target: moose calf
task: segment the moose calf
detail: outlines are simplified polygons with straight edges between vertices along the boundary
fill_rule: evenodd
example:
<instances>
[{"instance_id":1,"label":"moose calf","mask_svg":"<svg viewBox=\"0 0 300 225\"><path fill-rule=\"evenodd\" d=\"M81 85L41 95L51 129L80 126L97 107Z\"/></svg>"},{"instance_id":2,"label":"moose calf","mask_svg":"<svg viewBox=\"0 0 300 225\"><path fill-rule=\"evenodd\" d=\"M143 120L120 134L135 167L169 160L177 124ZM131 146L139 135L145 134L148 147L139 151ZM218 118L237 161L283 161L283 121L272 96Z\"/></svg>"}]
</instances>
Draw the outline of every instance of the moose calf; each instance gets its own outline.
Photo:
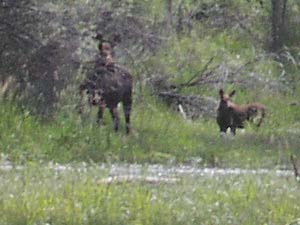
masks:
<instances>
[{"instance_id":1,"label":"moose calf","mask_svg":"<svg viewBox=\"0 0 300 225\"><path fill-rule=\"evenodd\" d=\"M246 120L251 121L257 116L259 111L261 112L261 116L256 126L259 128L265 115L266 110L265 106L259 103L254 103L243 105L237 105L231 101L231 97L235 94L235 90L230 93L229 95L225 95L223 89L220 89L219 92L220 99L219 106L217 110L217 122L220 128L220 132L226 133L227 129L230 128L232 134L235 135L237 128L244 128L244 124Z\"/></svg>"}]
</instances>

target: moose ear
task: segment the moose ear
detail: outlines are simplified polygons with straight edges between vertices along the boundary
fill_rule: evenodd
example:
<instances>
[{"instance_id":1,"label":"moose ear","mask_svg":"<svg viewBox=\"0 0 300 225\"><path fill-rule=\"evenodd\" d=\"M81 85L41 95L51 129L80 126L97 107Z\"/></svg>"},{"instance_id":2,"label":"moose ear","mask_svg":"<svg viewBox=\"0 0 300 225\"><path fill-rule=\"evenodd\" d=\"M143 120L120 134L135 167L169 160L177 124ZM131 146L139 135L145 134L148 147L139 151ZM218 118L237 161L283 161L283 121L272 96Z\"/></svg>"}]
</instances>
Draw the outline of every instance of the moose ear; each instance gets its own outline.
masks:
<instances>
[{"instance_id":1,"label":"moose ear","mask_svg":"<svg viewBox=\"0 0 300 225\"><path fill-rule=\"evenodd\" d=\"M235 90L233 90L229 95L229 97L231 97L235 94Z\"/></svg>"},{"instance_id":2,"label":"moose ear","mask_svg":"<svg viewBox=\"0 0 300 225\"><path fill-rule=\"evenodd\" d=\"M86 85L85 84L81 84L79 87L79 90L82 91L86 89Z\"/></svg>"},{"instance_id":3,"label":"moose ear","mask_svg":"<svg viewBox=\"0 0 300 225\"><path fill-rule=\"evenodd\" d=\"M220 97L223 98L224 94L224 90L222 89L220 89L219 92Z\"/></svg>"}]
</instances>

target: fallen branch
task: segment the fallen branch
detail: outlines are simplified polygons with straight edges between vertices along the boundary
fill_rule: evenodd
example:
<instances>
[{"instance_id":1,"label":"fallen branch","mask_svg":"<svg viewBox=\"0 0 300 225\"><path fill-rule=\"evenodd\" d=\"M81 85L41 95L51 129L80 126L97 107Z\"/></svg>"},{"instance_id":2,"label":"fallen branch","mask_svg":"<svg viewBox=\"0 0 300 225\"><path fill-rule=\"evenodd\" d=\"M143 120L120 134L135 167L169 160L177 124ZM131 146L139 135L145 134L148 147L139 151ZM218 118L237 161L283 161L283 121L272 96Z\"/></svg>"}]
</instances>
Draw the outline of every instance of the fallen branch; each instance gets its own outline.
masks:
<instances>
[{"instance_id":1,"label":"fallen branch","mask_svg":"<svg viewBox=\"0 0 300 225\"><path fill-rule=\"evenodd\" d=\"M213 117L215 113L215 108L217 107L217 103L216 99L208 97L201 96L195 95L182 95L178 93L170 92L159 92L158 95L161 99L174 109L175 109L180 112L182 116L186 119L190 119L194 120L201 117Z\"/></svg>"}]
</instances>

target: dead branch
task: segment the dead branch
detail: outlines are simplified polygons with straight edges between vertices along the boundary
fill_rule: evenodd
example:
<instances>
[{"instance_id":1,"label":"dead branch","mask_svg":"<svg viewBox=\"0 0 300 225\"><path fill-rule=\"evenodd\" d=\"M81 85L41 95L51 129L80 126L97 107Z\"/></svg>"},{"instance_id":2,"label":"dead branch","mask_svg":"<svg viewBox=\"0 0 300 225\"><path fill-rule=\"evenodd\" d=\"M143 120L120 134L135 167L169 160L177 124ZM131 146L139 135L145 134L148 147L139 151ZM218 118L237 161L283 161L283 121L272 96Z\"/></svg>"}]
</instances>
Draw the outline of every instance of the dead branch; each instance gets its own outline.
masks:
<instances>
[{"instance_id":1,"label":"dead branch","mask_svg":"<svg viewBox=\"0 0 300 225\"><path fill-rule=\"evenodd\" d=\"M241 66L230 74L231 76L235 76L234 75L239 73L248 66L257 62L263 57L261 56L256 57L255 59L248 61Z\"/></svg>"},{"instance_id":2,"label":"dead branch","mask_svg":"<svg viewBox=\"0 0 300 225\"><path fill-rule=\"evenodd\" d=\"M172 85L170 86L174 89L180 89L184 87L190 87L207 84L216 84L224 82L225 81L221 78L220 78L218 74L213 74L213 73L216 69L220 67L220 65L218 65L214 67L209 71L207 71L207 69L209 65L212 61L214 57L212 57L207 63L202 70L201 73L197 73L188 81L184 83L177 85ZM228 83L245 84L249 83L247 80L235 78L235 75L240 73L247 67L259 61L265 55L261 55L253 59L248 61L236 69L235 71L229 72L229 77L231 78L227 80ZM196 80L194 78L198 77Z\"/></svg>"},{"instance_id":3,"label":"dead branch","mask_svg":"<svg viewBox=\"0 0 300 225\"><path fill-rule=\"evenodd\" d=\"M297 182L298 181L299 183L300 179L300 178L297 165L296 162L295 156L293 155L291 155L290 158L291 162L293 166L294 174Z\"/></svg>"},{"instance_id":4,"label":"dead branch","mask_svg":"<svg viewBox=\"0 0 300 225\"><path fill-rule=\"evenodd\" d=\"M202 75L206 72L208 67L212 62L214 58L214 56L209 59L209 60L205 65L200 72L195 73L193 77L192 75L192 79L191 77L187 82L177 85L172 85L172 88L176 89L180 89L184 87L189 86L187 87L191 86L193 80L197 77Z\"/></svg>"}]
</instances>

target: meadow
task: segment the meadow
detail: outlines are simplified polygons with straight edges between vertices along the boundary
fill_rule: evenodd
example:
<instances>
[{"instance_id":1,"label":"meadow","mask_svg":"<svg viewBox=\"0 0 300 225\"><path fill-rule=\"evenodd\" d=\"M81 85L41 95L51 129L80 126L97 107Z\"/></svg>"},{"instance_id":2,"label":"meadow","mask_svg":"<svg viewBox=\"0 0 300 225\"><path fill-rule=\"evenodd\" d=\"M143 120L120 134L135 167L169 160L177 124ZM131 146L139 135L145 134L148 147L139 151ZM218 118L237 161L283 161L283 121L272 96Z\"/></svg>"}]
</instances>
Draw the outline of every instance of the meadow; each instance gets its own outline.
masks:
<instances>
[{"instance_id":1,"label":"meadow","mask_svg":"<svg viewBox=\"0 0 300 225\"><path fill-rule=\"evenodd\" d=\"M295 166L300 168L300 132L299 21L300 4L295 0L288 1L285 21L288 25L282 38L284 45L276 52L271 49L272 33L272 5L277 1L253 1L235 0L167 1L111 0L79 1L67 0L40 1L20 0L22 10L15 4L1 4L0 36L8 50L0 56L0 225L71 225L130 224L134 225L159 224L232 224L293 225L300 224L299 181L295 179L291 155L295 160ZM98 54L97 44L93 37L98 28L110 39L119 32L119 41L115 43L115 60L132 72L134 80L132 119L132 132L127 136L125 132L124 117L120 106L121 124L119 132L114 132L112 120L107 110L104 116L104 125L100 126L96 123L97 109L86 106L84 114L78 114L79 86L87 75L85 66ZM184 118L175 108L159 97L159 93L167 90L183 96L194 95L210 98L218 102L220 87L228 93L236 89L233 101L239 104L259 102L265 105L268 111L260 129L247 122L245 131L238 130L236 136L221 137L216 121L216 109L209 115L192 120ZM194 172L201 169L215 171L220 170L242 172L202 174ZM192 168L191 173L182 174L171 172L182 167ZM17 29L7 32L5 23L13 25ZM165 168L149 173L149 167ZM13 32L17 38L7 38L8 32ZM159 77L161 82L156 86L151 82ZM124 172L118 170L118 166L130 168ZM139 172L131 171L131 166L139 168ZM30 44L31 37L36 37L34 45Z\"/></svg>"},{"instance_id":2,"label":"meadow","mask_svg":"<svg viewBox=\"0 0 300 225\"><path fill-rule=\"evenodd\" d=\"M110 170L95 165L91 166L79 164L68 167L64 170L55 170L53 165L44 166L30 165L21 170L15 169L5 172L1 171L0 194L0 223L4 225L31 224L91 224L95 225L106 224L299 224L300 220L299 197L299 185L292 176L280 176L271 170L266 174L232 174L220 176L216 175L210 176L193 175L177 176L177 181L172 183L162 182L151 183L146 181L147 173L142 174L146 180L111 182L103 182L110 174Z\"/></svg>"},{"instance_id":3,"label":"meadow","mask_svg":"<svg viewBox=\"0 0 300 225\"><path fill-rule=\"evenodd\" d=\"M185 120L180 114L173 111L154 99L149 98L142 104L134 104L132 119L133 129L131 135L125 135L124 120L121 116L121 132L115 133L112 128L112 123L109 113L104 114L105 126L99 126L96 122L96 107L82 116L77 113L75 107L71 110L66 110L59 113L55 120L46 121L34 116L12 104L3 101L0 111L2 120L0 125L1 131L1 154L12 162L18 164L33 162L47 162L52 161L60 163L79 162L95 162L116 163L120 162L131 163L160 163L164 164L189 163L195 163L199 166L206 166L252 168L272 168L276 167L291 168L290 159L291 153L297 157L300 144L298 122L300 117L299 106L285 106L288 100L276 101L276 106L268 105L268 111L265 120L260 128L247 124L245 133L239 131L234 139L228 134L226 138L221 138L215 119L201 119L194 121ZM271 97L273 101L277 97Z\"/></svg>"},{"instance_id":4,"label":"meadow","mask_svg":"<svg viewBox=\"0 0 300 225\"><path fill-rule=\"evenodd\" d=\"M298 128L299 114L298 106L285 105L294 98L288 96L284 100L281 95L274 104L269 104L267 118L259 129L247 123L246 133L238 132L234 139L229 135L225 138L221 138L214 118L188 121L153 97L145 97L143 104L135 103L132 118L133 131L127 136L123 122L119 133L114 133L109 113L105 113L105 125L100 127L95 121L96 108L82 117L77 113L75 105L58 113L54 119L48 121L30 114L29 112L7 101L1 101L1 156L0 165L9 165L9 169L0 169L0 224L7 225L30 224L91 224L95 225L102 224L300 224L299 193L299 184L294 177L290 160L291 153L299 158L299 132ZM132 178L118 181L119 174L115 174L116 180L109 182L114 165L129 164L141 164L141 170L147 171L147 165L157 164L175 168L181 165L189 165L196 169L210 167L222 168L269 169L266 174L235 174L207 176L192 173L187 175L170 175L174 182L163 180L149 182L147 173L138 176L133 173ZM274 169L289 170L289 176L279 176ZM60 162L66 170L57 170ZM270 103L266 95L265 103ZM160 178L159 171L155 176ZM277 98L271 95L272 100ZM106 165L103 169L101 163Z\"/></svg>"}]
</instances>

